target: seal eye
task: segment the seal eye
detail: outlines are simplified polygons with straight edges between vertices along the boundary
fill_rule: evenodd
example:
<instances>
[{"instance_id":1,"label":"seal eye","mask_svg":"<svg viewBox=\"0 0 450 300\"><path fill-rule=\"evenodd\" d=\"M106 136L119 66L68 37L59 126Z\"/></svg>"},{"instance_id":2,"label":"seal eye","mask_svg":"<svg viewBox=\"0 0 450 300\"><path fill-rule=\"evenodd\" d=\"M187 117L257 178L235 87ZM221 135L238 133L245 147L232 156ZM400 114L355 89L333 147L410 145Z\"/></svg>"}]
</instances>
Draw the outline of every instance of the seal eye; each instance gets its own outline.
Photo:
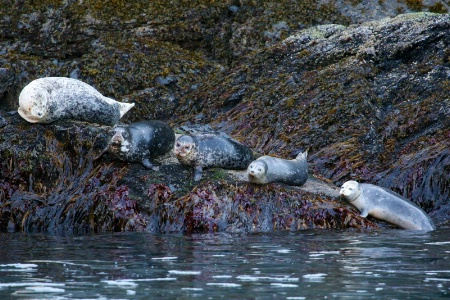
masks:
<instances>
[{"instance_id":1,"label":"seal eye","mask_svg":"<svg viewBox=\"0 0 450 300\"><path fill-rule=\"evenodd\" d=\"M262 171L262 169L260 168L258 168L258 171Z\"/></svg>"},{"instance_id":2,"label":"seal eye","mask_svg":"<svg viewBox=\"0 0 450 300\"><path fill-rule=\"evenodd\" d=\"M180 147L180 143L176 143L176 147Z\"/></svg>"},{"instance_id":3,"label":"seal eye","mask_svg":"<svg viewBox=\"0 0 450 300\"><path fill-rule=\"evenodd\" d=\"M190 147L189 146L185 146L185 149L188 150L189 150Z\"/></svg>"}]
</instances>

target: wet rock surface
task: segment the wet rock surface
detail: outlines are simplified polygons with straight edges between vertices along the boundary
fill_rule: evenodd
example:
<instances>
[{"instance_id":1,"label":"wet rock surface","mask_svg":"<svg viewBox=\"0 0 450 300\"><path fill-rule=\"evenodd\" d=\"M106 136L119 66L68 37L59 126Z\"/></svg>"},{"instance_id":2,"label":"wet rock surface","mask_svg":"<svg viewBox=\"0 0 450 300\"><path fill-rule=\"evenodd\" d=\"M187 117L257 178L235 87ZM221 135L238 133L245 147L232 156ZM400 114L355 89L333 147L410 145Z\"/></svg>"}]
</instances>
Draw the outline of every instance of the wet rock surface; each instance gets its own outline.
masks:
<instances>
[{"instance_id":1,"label":"wet rock surface","mask_svg":"<svg viewBox=\"0 0 450 300\"><path fill-rule=\"evenodd\" d=\"M385 1L374 4L363 1L345 1L313 3L239 1L180 3L169 8L164 1L112 1L102 4L92 1L43 1L38 4L29 2L6 3L0 7L0 134L0 230L74 232L136 230L158 232L246 232L316 228L382 228L391 226L378 220L360 218L357 210L337 197L337 187L349 179L381 185L402 194L426 210L438 226L448 225L450 113L450 20L447 3L440 1ZM195 125L223 131L253 149L257 155L268 154L288 159L308 148L310 177L304 187L296 188L280 184L256 185L246 182L243 171L228 171L216 168L206 169L200 183L193 182L191 169L181 166L171 152L155 161L161 165L160 172L149 171L141 165L117 162L107 155L96 161L92 160L106 145L112 127L89 123L65 121L47 125L29 124L16 113L19 92L31 80L47 76L62 76L80 79L93 86L104 95L120 101L135 102L136 106L120 120L126 124L147 119L161 119L171 124L178 134Z\"/></svg>"}]
</instances>

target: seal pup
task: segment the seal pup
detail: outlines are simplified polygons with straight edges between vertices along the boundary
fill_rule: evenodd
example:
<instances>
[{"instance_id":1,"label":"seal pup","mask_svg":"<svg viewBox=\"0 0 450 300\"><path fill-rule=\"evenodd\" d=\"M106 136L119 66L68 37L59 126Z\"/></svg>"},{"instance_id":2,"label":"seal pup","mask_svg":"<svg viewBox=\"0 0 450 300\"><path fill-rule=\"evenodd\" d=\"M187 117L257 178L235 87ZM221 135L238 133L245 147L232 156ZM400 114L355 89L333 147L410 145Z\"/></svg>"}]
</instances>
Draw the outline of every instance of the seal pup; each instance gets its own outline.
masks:
<instances>
[{"instance_id":1,"label":"seal pup","mask_svg":"<svg viewBox=\"0 0 450 300\"><path fill-rule=\"evenodd\" d=\"M398 194L390 190L371 184L359 183L356 181L347 181L341 186L340 195L343 196L361 212L361 217L367 217L369 214L374 217L391 223L405 229L414 230L425 230L430 231L435 229L435 225L428 215L420 207Z\"/></svg>"},{"instance_id":2,"label":"seal pup","mask_svg":"<svg viewBox=\"0 0 450 300\"><path fill-rule=\"evenodd\" d=\"M122 116L134 106L134 103L122 103L104 96L93 87L79 80L65 77L47 77L34 80L24 87L19 96L19 105L18 112L22 118L31 123L42 123L47 124L62 119L70 119L97 123L111 126L116 124Z\"/></svg>"},{"instance_id":3,"label":"seal pup","mask_svg":"<svg viewBox=\"0 0 450 300\"><path fill-rule=\"evenodd\" d=\"M294 186L301 186L308 180L307 151L298 154L295 159L289 160L268 156L263 156L252 162L247 169L248 178L250 182L260 184L266 184L272 182L278 182Z\"/></svg>"},{"instance_id":4,"label":"seal pup","mask_svg":"<svg viewBox=\"0 0 450 300\"><path fill-rule=\"evenodd\" d=\"M203 168L215 167L219 167L227 169L246 169L252 160L254 155L251 150L247 147L223 133L200 133L192 135L184 135L178 138L174 147L174 152L178 160L183 165L194 167L194 181L201 180Z\"/></svg>"},{"instance_id":5,"label":"seal pup","mask_svg":"<svg viewBox=\"0 0 450 300\"><path fill-rule=\"evenodd\" d=\"M99 158L106 152L111 153L113 157L126 162L138 162L142 163L144 167L158 171L159 167L153 165L150 159L163 155L169 152L173 147L175 139L175 135L173 129L164 122L156 120L150 120L146 121L142 121L126 125L117 126L112 130L114 134L106 147L95 159Z\"/></svg>"}]
</instances>

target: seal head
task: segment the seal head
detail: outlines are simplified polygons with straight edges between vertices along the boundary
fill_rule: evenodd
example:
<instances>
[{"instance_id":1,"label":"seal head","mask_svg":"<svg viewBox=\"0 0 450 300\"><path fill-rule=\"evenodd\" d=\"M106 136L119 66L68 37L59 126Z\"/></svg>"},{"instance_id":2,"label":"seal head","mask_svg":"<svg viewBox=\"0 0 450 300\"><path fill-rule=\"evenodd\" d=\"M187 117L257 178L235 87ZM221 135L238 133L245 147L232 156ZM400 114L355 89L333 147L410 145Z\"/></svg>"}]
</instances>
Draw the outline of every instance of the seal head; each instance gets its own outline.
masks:
<instances>
[{"instance_id":1,"label":"seal head","mask_svg":"<svg viewBox=\"0 0 450 300\"><path fill-rule=\"evenodd\" d=\"M45 90L37 88L33 86L28 86L23 90L19 96L19 105L18 112L20 116L26 120L31 123L37 123L41 121L41 120L45 121L47 116L47 110L49 93Z\"/></svg>"},{"instance_id":2,"label":"seal head","mask_svg":"<svg viewBox=\"0 0 450 300\"><path fill-rule=\"evenodd\" d=\"M268 169L266 162L262 160L257 160L252 162L249 166L247 170L249 182L256 183L263 184L268 183L269 181L266 176Z\"/></svg>"},{"instance_id":3,"label":"seal head","mask_svg":"<svg viewBox=\"0 0 450 300\"><path fill-rule=\"evenodd\" d=\"M355 201L361 194L361 190L359 188L359 183L356 181L346 181L342 186L340 190L340 195L344 196L350 203Z\"/></svg>"},{"instance_id":4,"label":"seal head","mask_svg":"<svg viewBox=\"0 0 450 300\"><path fill-rule=\"evenodd\" d=\"M131 140L129 132L123 127L117 127L113 130L114 134L110 141L110 146L111 152L128 154L130 151L130 145L129 141Z\"/></svg>"},{"instance_id":5,"label":"seal head","mask_svg":"<svg viewBox=\"0 0 450 300\"><path fill-rule=\"evenodd\" d=\"M194 165L196 160L196 155L197 151L195 142L193 137L188 135L184 135L177 139L174 148L174 152L177 158L181 164L186 165Z\"/></svg>"}]
</instances>

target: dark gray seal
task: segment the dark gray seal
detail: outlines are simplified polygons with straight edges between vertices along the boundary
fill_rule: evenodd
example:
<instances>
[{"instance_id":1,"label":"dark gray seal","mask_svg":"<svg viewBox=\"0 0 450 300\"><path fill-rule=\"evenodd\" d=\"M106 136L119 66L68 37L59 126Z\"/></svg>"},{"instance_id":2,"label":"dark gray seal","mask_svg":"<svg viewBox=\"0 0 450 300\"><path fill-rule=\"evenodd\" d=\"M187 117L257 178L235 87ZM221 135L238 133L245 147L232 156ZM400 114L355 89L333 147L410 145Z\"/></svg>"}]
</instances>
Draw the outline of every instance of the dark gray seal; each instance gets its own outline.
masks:
<instances>
[{"instance_id":1,"label":"dark gray seal","mask_svg":"<svg viewBox=\"0 0 450 300\"><path fill-rule=\"evenodd\" d=\"M158 171L159 167L154 166L150 159L163 155L169 152L173 147L175 139L175 134L171 127L164 122L156 120L147 120L125 125L116 126L113 130L114 134L110 140L107 146L96 158L97 159L105 152L111 153L113 157L126 162L141 162L147 169L151 169Z\"/></svg>"},{"instance_id":2,"label":"dark gray seal","mask_svg":"<svg viewBox=\"0 0 450 300\"><path fill-rule=\"evenodd\" d=\"M308 177L307 152L306 150L305 152L299 153L295 159L289 160L268 156L263 156L254 161L248 166L247 171L248 178L250 182L260 184L266 184L272 182L277 182L287 184L293 186L302 186L307 181Z\"/></svg>"},{"instance_id":3,"label":"dark gray seal","mask_svg":"<svg viewBox=\"0 0 450 300\"><path fill-rule=\"evenodd\" d=\"M115 125L123 115L133 107L135 103L123 103L104 96L93 87L79 80L63 77L47 77L34 80L24 87L19 96L19 105L18 112L22 118L32 123L49 123L63 119L67 119L98 123L108 125Z\"/></svg>"},{"instance_id":4,"label":"dark gray seal","mask_svg":"<svg viewBox=\"0 0 450 300\"><path fill-rule=\"evenodd\" d=\"M190 166L194 167L194 181L201 180L203 168L215 167L219 167L227 169L246 169L254 157L251 150L247 147L223 133L199 133L194 135L184 135L178 138L174 147L174 152L177 158L182 165Z\"/></svg>"},{"instance_id":5,"label":"dark gray seal","mask_svg":"<svg viewBox=\"0 0 450 300\"><path fill-rule=\"evenodd\" d=\"M426 213L421 208L402 196L390 190L371 184L359 183L355 181L347 181L341 186L340 194L343 196L360 211L363 218L369 215L396 225L402 228L412 230L425 230L430 231L435 229L435 225Z\"/></svg>"}]
</instances>

